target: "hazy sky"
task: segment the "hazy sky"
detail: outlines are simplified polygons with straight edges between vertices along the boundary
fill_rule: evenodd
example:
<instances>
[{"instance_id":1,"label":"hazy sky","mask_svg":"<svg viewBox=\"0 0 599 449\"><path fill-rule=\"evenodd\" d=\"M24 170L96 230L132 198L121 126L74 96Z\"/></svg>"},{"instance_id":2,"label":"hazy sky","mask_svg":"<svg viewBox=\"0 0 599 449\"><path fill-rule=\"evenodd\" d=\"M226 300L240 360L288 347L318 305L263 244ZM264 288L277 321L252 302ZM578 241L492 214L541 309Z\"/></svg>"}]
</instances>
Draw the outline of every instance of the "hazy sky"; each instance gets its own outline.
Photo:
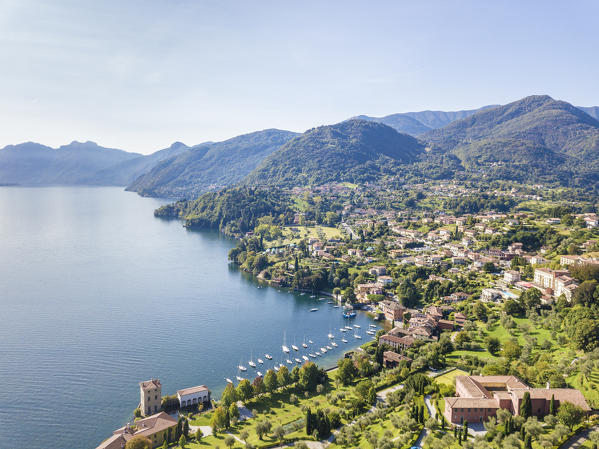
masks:
<instances>
[{"instance_id":1,"label":"hazy sky","mask_svg":"<svg viewBox=\"0 0 599 449\"><path fill-rule=\"evenodd\" d=\"M298 131L361 114L378 115L425 109L456 110L512 101L531 94L546 94L582 106L599 105L599 1L584 1L347 1L245 1L122 0L118 1L0 0L0 146L29 140L56 146L75 140L93 140L102 145L149 153L179 140L191 145L210 140L220 140L255 130L273 127Z\"/></svg>"}]
</instances>

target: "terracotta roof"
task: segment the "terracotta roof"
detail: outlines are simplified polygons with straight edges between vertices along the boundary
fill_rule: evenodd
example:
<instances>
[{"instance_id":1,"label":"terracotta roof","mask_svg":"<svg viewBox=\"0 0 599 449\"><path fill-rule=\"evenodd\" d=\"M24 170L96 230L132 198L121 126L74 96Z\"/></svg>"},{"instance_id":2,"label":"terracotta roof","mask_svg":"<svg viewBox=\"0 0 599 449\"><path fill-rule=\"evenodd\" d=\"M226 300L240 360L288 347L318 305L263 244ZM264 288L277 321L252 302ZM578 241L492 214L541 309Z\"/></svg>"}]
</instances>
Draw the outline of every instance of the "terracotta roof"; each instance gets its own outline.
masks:
<instances>
[{"instance_id":1,"label":"terracotta roof","mask_svg":"<svg viewBox=\"0 0 599 449\"><path fill-rule=\"evenodd\" d=\"M550 400L553 395L558 402L569 402L581 408L586 411L590 411L591 409L581 392L577 389L561 388L532 388L528 390L523 389L514 391L514 394L521 399L526 391L530 392L531 399L543 399Z\"/></svg>"},{"instance_id":2,"label":"terracotta roof","mask_svg":"<svg viewBox=\"0 0 599 449\"><path fill-rule=\"evenodd\" d=\"M123 435L117 434L118 435L113 435L109 438L102 442L96 449L123 449L126 443L126 441Z\"/></svg>"},{"instance_id":3,"label":"terracotta roof","mask_svg":"<svg viewBox=\"0 0 599 449\"><path fill-rule=\"evenodd\" d=\"M408 357L401 354L396 353L392 351L384 351L383 355L384 359L385 359L397 362L406 361L410 361L412 360Z\"/></svg>"},{"instance_id":4,"label":"terracotta roof","mask_svg":"<svg viewBox=\"0 0 599 449\"><path fill-rule=\"evenodd\" d=\"M456 387L456 391L459 385L460 386L465 389L468 398L491 398L492 396L481 384L474 380L472 376L455 376Z\"/></svg>"},{"instance_id":5,"label":"terracotta roof","mask_svg":"<svg viewBox=\"0 0 599 449\"><path fill-rule=\"evenodd\" d=\"M474 398L454 397L449 398L445 398L446 403L452 408L499 408L499 404L497 400L492 398Z\"/></svg>"},{"instance_id":6,"label":"terracotta roof","mask_svg":"<svg viewBox=\"0 0 599 449\"><path fill-rule=\"evenodd\" d=\"M528 386L521 381L515 376L469 376L474 380L482 385L495 384L504 384L508 387L514 389L528 388Z\"/></svg>"},{"instance_id":7,"label":"terracotta roof","mask_svg":"<svg viewBox=\"0 0 599 449\"><path fill-rule=\"evenodd\" d=\"M162 412L140 420L135 423L136 427L135 435L141 435L146 436L151 435L164 430L177 424L177 420L169 415L165 412Z\"/></svg>"},{"instance_id":8,"label":"terracotta roof","mask_svg":"<svg viewBox=\"0 0 599 449\"><path fill-rule=\"evenodd\" d=\"M150 388L160 388L161 386L160 380L156 379L152 379L152 380L141 382L140 383L140 387L141 385L142 389L146 390Z\"/></svg>"},{"instance_id":9,"label":"terracotta roof","mask_svg":"<svg viewBox=\"0 0 599 449\"><path fill-rule=\"evenodd\" d=\"M180 390L177 391L177 394L181 396L192 394L203 391L209 391L208 389L205 385L201 385L199 386L191 387Z\"/></svg>"}]
</instances>

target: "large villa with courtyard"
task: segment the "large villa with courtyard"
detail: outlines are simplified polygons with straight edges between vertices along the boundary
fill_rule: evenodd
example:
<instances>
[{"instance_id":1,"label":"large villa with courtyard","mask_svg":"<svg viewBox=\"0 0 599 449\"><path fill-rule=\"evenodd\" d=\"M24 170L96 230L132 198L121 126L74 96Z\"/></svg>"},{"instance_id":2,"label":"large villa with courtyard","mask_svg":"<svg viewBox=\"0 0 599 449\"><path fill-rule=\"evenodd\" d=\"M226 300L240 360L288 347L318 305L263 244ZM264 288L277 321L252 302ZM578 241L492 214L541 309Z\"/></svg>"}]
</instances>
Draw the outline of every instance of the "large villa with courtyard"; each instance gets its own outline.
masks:
<instances>
[{"instance_id":1,"label":"large villa with courtyard","mask_svg":"<svg viewBox=\"0 0 599 449\"><path fill-rule=\"evenodd\" d=\"M587 412L591 410L580 390L565 388L531 388L515 376L455 376L456 397L445 397L445 417L451 424L460 424L466 421L471 423L485 421L489 418L495 416L498 409L505 409L515 414L519 413L521 401L526 391L530 394L533 416L542 417L549 413L551 399L554 399L556 406L564 402L569 402L581 408Z\"/></svg>"}]
</instances>

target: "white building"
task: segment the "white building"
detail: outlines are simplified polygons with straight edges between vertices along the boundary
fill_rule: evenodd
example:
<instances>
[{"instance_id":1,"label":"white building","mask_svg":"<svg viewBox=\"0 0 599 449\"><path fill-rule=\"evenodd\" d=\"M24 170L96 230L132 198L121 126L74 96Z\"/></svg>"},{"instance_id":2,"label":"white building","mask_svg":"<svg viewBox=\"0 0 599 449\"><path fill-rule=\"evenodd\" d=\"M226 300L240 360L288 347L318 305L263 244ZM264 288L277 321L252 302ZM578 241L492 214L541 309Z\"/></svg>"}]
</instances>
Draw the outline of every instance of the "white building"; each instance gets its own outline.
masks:
<instances>
[{"instance_id":1,"label":"white building","mask_svg":"<svg viewBox=\"0 0 599 449\"><path fill-rule=\"evenodd\" d=\"M201 404L210 401L210 390L204 385L197 386L188 388L177 391L177 396L179 400L180 406L182 408L198 404Z\"/></svg>"},{"instance_id":2,"label":"white building","mask_svg":"<svg viewBox=\"0 0 599 449\"><path fill-rule=\"evenodd\" d=\"M508 283L513 284L521 280L520 272L515 270L509 270L504 272L504 281Z\"/></svg>"}]
</instances>

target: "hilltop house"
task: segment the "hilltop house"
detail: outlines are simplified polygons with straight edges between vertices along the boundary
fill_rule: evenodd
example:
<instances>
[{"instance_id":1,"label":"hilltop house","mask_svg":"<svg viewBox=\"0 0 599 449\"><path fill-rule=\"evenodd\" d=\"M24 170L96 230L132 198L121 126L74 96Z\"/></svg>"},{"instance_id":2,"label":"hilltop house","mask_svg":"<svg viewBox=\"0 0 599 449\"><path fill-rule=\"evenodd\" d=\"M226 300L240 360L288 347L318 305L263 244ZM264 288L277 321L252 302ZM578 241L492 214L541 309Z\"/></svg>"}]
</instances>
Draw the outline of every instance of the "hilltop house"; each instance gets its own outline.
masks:
<instances>
[{"instance_id":1,"label":"hilltop house","mask_svg":"<svg viewBox=\"0 0 599 449\"><path fill-rule=\"evenodd\" d=\"M143 416L147 416L160 411L162 398L161 395L161 384L159 379L150 379L152 380L141 382L139 383L140 389L140 403L139 407Z\"/></svg>"},{"instance_id":2,"label":"hilltop house","mask_svg":"<svg viewBox=\"0 0 599 449\"><path fill-rule=\"evenodd\" d=\"M152 443L152 447L156 448L162 445L166 437L169 428L174 428L177 424L177 419L169 415L165 412L161 412L142 419L135 422L134 426L128 425L114 431L113 435L98 446L97 449L123 449L128 441L135 436L143 436L149 439Z\"/></svg>"},{"instance_id":3,"label":"hilltop house","mask_svg":"<svg viewBox=\"0 0 599 449\"><path fill-rule=\"evenodd\" d=\"M580 390L563 388L531 388L514 376L456 376L456 397L445 398L445 417L450 423L459 424L466 420L470 422L482 422L495 415L500 408L508 410L514 414L519 414L520 407L523 397L526 392L530 394L532 405L532 415L542 417L549 413L550 401L553 396L557 406L563 402L569 402L580 407L587 412L591 410Z\"/></svg>"}]
</instances>

